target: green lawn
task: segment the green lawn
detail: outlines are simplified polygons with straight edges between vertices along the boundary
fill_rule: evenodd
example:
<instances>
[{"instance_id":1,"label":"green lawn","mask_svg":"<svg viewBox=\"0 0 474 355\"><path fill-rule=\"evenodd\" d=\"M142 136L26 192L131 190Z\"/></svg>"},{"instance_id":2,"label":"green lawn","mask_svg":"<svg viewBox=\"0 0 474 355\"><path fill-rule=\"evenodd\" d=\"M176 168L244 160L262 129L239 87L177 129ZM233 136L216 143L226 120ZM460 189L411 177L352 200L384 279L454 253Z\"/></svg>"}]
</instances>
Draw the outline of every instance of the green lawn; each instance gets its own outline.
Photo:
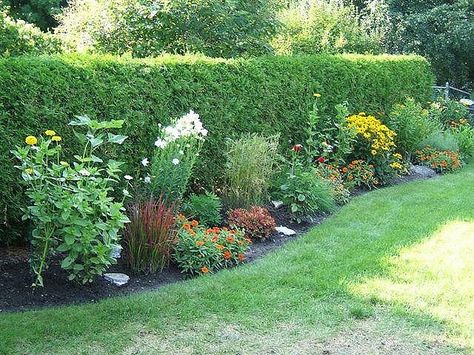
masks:
<instances>
[{"instance_id":1,"label":"green lawn","mask_svg":"<svg viewBox=\"0 0 474 355\"><path fill-rule=\"evenodd\" d=\"M62 354L141 353L242 353L320 353L327 349L332 353L387 353L400 354L425 353L446 354L474 352L474 222L474 165L469 165L462 172L426 181L420 181L372 192L355 199L320 226L316 227L305 236L257 262L211 276L191 280L151 292L107 300L93 304L13 314L0 314L0 353L58 353Z\"/></svg>"}]
</instances>

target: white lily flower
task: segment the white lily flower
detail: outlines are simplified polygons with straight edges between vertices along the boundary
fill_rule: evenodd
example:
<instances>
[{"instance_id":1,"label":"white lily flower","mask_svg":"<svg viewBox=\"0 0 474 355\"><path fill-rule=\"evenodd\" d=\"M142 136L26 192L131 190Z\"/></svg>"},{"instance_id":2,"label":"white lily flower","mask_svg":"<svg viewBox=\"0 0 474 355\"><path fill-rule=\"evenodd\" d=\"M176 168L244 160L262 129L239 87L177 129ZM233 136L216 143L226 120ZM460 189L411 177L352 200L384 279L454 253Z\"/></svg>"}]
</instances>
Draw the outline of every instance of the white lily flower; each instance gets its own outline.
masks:
<instances>
[{"instance_id":1,"label":"white lily flower","mask_svg":"<svg viewBox=\"0 0 474 355\"><path fill-rule=\"evenodd\" d=\"M165 148L167 144L164 140L161 139L157 139L155 142L155 146L159 148L163 149Z\"/></svg>"},{"instance_id":2,"label":"white lily flower","mask_svg":"<svg viewBox=\"0 0 474 355\"><path fill-rule=\"evenodd\" d=\"M148 184L151 183L151 177L150 176L146 176L144 179L144 182Z\"/></svg>"},{"instance_id":3,"label":"white lily flower","mask_svg":"<svg viewBox=\"0 0 474 355\"><path fill-rule=\"evenodd\" d=\"M150 163L148 158L144 158L141 162L141 164L145 167L147 167L149 164Z\"/></svg>"},{"instance_id":4,"label":"white lily flower","mask_svg":"<svg viewBox=\"0 0 474 355\"><path fill-rule=\"evenodd\" d=\"M133 177L129 175L125 175L124 178L129 181L133 180Z\"/></svg>"}]
</instances>

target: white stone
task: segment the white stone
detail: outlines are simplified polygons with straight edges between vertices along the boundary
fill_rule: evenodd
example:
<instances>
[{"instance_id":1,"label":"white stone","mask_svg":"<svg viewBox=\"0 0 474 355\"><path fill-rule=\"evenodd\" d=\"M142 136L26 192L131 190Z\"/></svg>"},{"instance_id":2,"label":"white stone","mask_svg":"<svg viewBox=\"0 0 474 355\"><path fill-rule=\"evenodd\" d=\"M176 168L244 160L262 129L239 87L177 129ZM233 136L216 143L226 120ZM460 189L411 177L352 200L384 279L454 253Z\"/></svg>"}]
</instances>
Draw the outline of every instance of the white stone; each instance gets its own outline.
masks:
<instances>
[{"instance_id":1,"label":"white stone","mask_svg":"<svg viewBox=\"0 0 474 355\"><path fill-rule=\"evenodd\" d=\"M295 235L297 233L293 230L283 226L278 226L280 227L276 227L276 231L287 236Z\"/></svg>"},{"instance_id":2,"label":"white stone","mask_svg":"<svg viewBox=\"0 0 474 355\"><path fill-rule=\"evenodd\" d=\"M272 203L276 210L277 209L278 209L283 206L284 203L281 201L272 201Z\"/></svg>"},{"instance_id":3,"label":"white stone","mask_svg":"<svg viewBox=\"0 0 474 355\"><path fill-rule=\"evenodd\" d=\"M411 172L420 176L429 178L430 177L436 176L436 172L432 169L428 167L419 165L415 165L411 167Z\"/></svg>"},{"instance_id":4,"label":"white stone","mask_svg":"<svg viewBox=\"0 0 474 355\"><path fill-rule=\"evenodd\" d=\"M128 282L130 278L128 275L121 273L107 273L103 275L105 279L106 280L118 286L122 286L128 283Z\"/></svg>"}]
</instances>

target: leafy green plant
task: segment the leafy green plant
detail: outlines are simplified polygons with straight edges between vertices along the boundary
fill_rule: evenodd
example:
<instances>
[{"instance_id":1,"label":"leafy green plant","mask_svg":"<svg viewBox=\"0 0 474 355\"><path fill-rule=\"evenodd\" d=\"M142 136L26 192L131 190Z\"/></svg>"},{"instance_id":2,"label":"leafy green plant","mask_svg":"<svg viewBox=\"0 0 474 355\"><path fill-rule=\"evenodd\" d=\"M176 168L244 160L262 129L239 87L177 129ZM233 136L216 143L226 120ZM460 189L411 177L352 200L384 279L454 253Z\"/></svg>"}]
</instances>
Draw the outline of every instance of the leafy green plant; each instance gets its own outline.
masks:
<instances>
[{"instance_id":1,"label":"leafy green plant","mask_svg":"<svg viewBox=\"0 0 474 355\"><path fill-rule=\"evenodd\" d=\"M288 207L290 212L295 220L300 223L304 217L310 217L318 212L330 212L334 210L335 204L331 190L330 184L315 173L313 169L309 170L295 169L297 171L286 173L280 181L281 184L275 195L280 200Z\"/></svg>"},{"instance_id":2,"label":"leafy green plant","mask_svg":"<svg viewBox=\"0 0 474 355\"><path fill-rule=\"evenodd\" d=\"M460 125L452 129L451 128L451 133L457 142L461 155L464 160L470 160L474 155L474 128L468 124Z\"/></svg>"},{"instance_id":3,"label":"leafy green plant","mask_svg":"<svg viewBox=\"0 0 474 355\"><path fill-rule=\"evenodd\" d=\"M186 216L188 218L197 220L203 225L208 226L219 225L222 221L221 211L222 209L222 203L220 198L216 194L207 192L203 195L191 194L190 196L183 206L182 211Z\"/></svg>"},{"instance_id":4,"label":"leafy green plant","mask_svg":"<svg viewBox=\"0 0 474 355\"><path fill-rule=\"evenodd\" d=\"M430 114L432 118L440 122L445 128L449 128L453 126L453 124L458 124L463 121L466 121L469 116L469 112L465 105L456 100L455 100L441 98L431 104L430 109Z\"/></svg>"},{"instance_id":5,"label":"leafy green plant","mask_svg":"<svg viewBox=\"0 0 474 355\"><path fill-rule=\"evenodd\" d=\"M349 202L350 196L350 192L346 185L344 181L343 176L337 167L333 165L325 163L321 163L316 166L315 173L330 184L333 198L337 204L342 205Z\"/></svg>"},{"instance_id":6,"label":"leafy green plant","mask_svg":"<svg viewBox=\"0 0 474 355\"><path fill-rule=\"evenodd\" d=\"M440 132L441 126L438 121L429 116L429 112L413 99L411 98L405 100L404 104L397 104L388 116L387 125L397 133L394 139L398 150L406 156L410 160L419 146L420 142L428 138L431 134Z\"/></svg>"},{"instance_id":7,"label":"leafy green plant","mask_svg":"<svg viewBox=\"0 0 474 355\"><path fill-rule=\"evenodd\" d=\"M231 207L248 207L262 203L268 197L268 190L273 176L278 167L278 162L279 156L277 152L279 136L266 137L256 134L248 134L236 140L230 140L227 155L227 163L225 172L226 184L224 191L225 200Z\"/></svg>"},{"instance_id":8,"label":"leafy green plant","mask_svg":"<svg viewBox=\"0 0 474 355\"><path fill-rule=\"evenodd\" d=\"M108 266L116 262L111 251L119 244L120 231L129 220L123 212L123 202L116 202L112 196L116 193L112 184L119 182L122 163L112 160L105 163L96 153L105 143L120 144L128 137L107 133L108 130L122 127L123 121L116 120L99 122L84 116L79 116L68 124L75 127L86 126L87 134L76 132L76 136L82 145L80 152L74 156L75 160L71 163L61 160L63 149L61 144L62 138L51 130L47 130L44 135L38 139L34 136L28 136L25 140L27 147L18 147L12 152L21 164L16 166L20 171L26 187L26 192L31 204L25 209L23 219L33 221L31 266L36 278L34 286L43 286L43 271L48 265L48 257L59 253L62 257L61 267L67 271L69 280L76 280L82 283L92 282L95 276L101 275ZM123 190L124 197L128 195L127 190Z\"/></svg>"},{"instance_id":9,"label":"leafy green plant","mask_svg":"<svg viewBox=\"0 0 474 355\"><path fill-rule=\"evenodd\" d=\"M259 206L255 206L248 209L235 209L228 212L228 222L231 227L244 231L245 234L253 239L258 239L262 240L268 238L275 230L276 226L276 222L267 209Z\"/></svg>"},{"instance_id":10,"label":"leafy green plant","mask_svg":"<svg viewBox=\"0 0 474 355\"><path fill-rule=\"evenodd\" d=\"M177 241L177 231L175 227L175 222L174 205L167 205L161 197L158 201L151 201L133 204L128 210L128 214L130 222L126 227L124 237L126 245L126 251L127 261L131 269L136 272L151 273L155 273L160 271L169 264L173 248Z\"/></svg>"},{"instance_id":11,"label":"leafy green plant","mask_svg":"<svg viewBox=\"0 0 474 355\"><path fill-rule=\"evenodd\" d=\"M434 133L429 136L419 144L419 148L422 149L426 147L430 147L435 149L439 151L458 151L459 149L458 143L456 139L451 132L447 131L440 131Z\"/></svg>"},{"instance_id":12,"label":"leafy green plant","mask_svg":"<svg viewBox=\"0 0 474 355\"><path fill-rule=\"evenodd\" d=\"M245 252L248 250L251 240L245 237L243 232L236 230L230 230L226 228L220 228L216 227L207 229L201 226L195 221L190 223L181 217L182 227L179 232L179 239L174 252L174 258L179 268L183 273L198 274L203 274L212 273L222 268L230 267L243 262L245 259Z\"/></svg>"},{"instance_id":13,"label":"leafy green plant","mask_svg":"<svg viewBox=\"0 0 474 355\"><path fill-rule=\"evenodd\" d=\"M459 152L446 150L441 151L429 146L427 146L422 149L416 152L417 156L417 159L420 164L428 166L440 173L451 172L459 169L462 167L462 163Z\"/></svg>"},{"instance_id":14,"label":"leafy green plant","mask_svg":"<svg viewBox=\"0 0 474 355\"><path fill-rule=\"evenodd\" d=\"M159 196L163 195L168 201L181 201L189 182L196 161L203 144L204 138L208 132L203 126L198 114L191 111L172 124L161 130L160 135L155 143L157 149L153 158L151 168L152 175L151 180L151 185L152 191L155 196Z\"/></svg>"}]
</instances>

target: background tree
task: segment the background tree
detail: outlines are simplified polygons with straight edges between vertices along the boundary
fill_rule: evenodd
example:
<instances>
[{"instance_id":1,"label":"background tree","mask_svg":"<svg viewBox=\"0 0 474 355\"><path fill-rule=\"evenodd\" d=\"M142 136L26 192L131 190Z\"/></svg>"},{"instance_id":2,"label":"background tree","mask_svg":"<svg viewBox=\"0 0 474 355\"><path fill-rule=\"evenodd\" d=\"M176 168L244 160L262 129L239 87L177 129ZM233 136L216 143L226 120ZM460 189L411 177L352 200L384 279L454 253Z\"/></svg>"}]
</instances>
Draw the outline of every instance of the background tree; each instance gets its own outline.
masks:
<instances>
[{"instance_id":1,"label":"background tree","mask_svg":"<svg viewBox=\"0 0 474 355\"><path fill-rule=\"evenodd\" d=\"M67 0L0 0L0 3L10 8L11 16L17 19L21 19L33 24L34 24L44 31L50 30L58 25L57 21L54 17L61 12L61 9L67 5Z\"/></svg>"}]
</instances>

